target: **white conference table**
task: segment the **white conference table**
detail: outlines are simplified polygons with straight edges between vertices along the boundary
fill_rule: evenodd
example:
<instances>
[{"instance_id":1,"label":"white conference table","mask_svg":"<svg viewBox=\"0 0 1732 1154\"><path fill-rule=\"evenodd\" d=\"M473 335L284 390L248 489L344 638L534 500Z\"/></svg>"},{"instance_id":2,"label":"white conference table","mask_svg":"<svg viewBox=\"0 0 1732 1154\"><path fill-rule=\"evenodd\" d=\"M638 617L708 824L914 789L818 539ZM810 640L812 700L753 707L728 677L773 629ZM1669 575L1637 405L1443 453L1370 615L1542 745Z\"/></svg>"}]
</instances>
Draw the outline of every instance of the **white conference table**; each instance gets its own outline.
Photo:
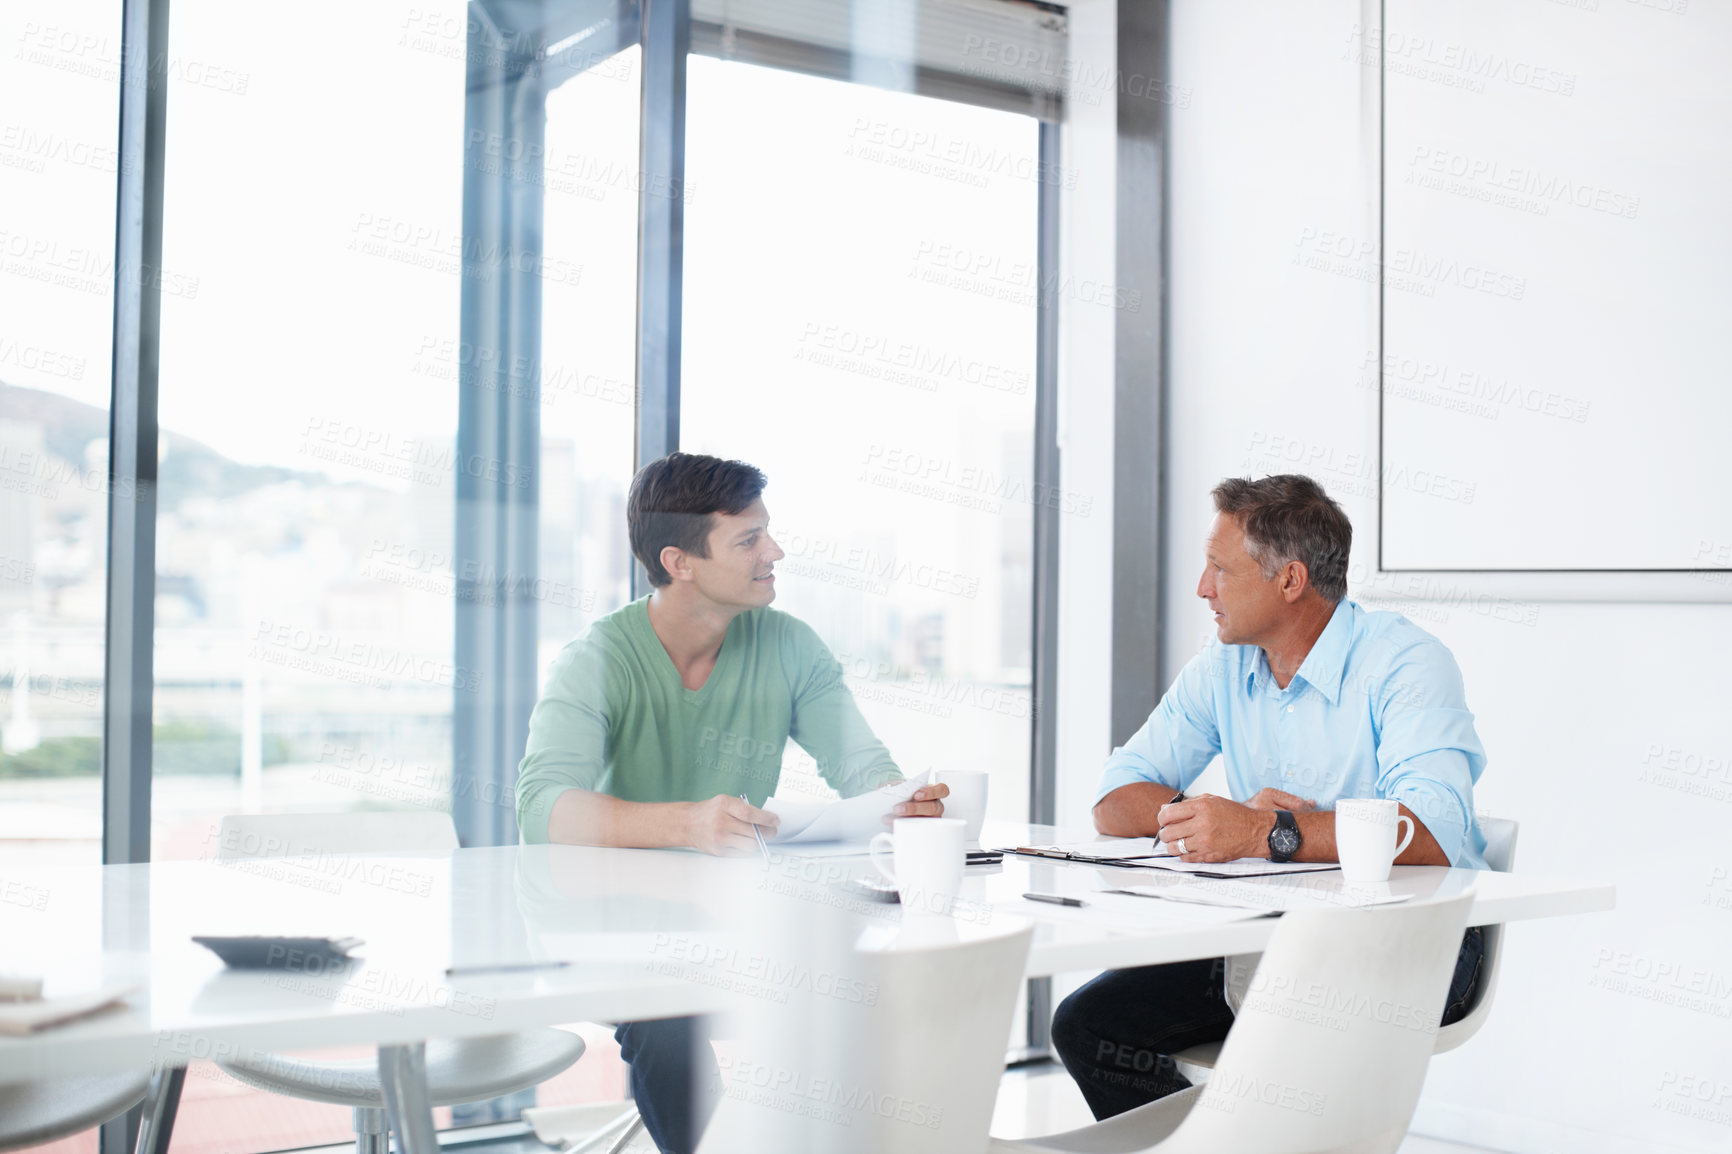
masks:
<instances>
[{"instance_id":1,"label":"white conference table","mask_svg":"<svg viewBox=\"0 0 1732 1154\"><path fill-rule=\"evenodd\" d=\"M872 869L862 857L715 859L691 852L538 846L464 849L446 857L378 857L178 862L15 871L0 906L0 974L43 975L49 997L120 981L140 988L121 1009L25 1037L0 1037L0 1083L166 1067L238 1055L365 1043L381 1046L381 1070L396 1093L408 1154L432 1138L418 1045L428 1039L485 1036L558 1023L631 1020L722 1011L735 1005L742 976L727 943L756 899L821 900L867 923L895 924L900 910L853 896L844 883ZM987 933L1026 914L1036 925L1027 965L1029 977L1257 952L1266 946L1277 922L1267 918L1218 924L1104 924L1072 910L1020 901L1023 891L1078 894L1131 883L1170 882L1172 875L1007 856L1002 865L969 868L960 920L968 933ZM1475 890L1470 925L1610 910L1616 893L1608 883L1429 867L1396 867L1387 891L1420 901ZM361 937L363 961L341 972L226 971L216 957L190 940L193 934ZM991 821L981 840L988 846L1089 840L1090 833ZM568 966L449 978L446 967L561 961ZM1316 891L1341 886L1335 873L1307 875L1303 885Z\"/></svg>"}]
</instances>

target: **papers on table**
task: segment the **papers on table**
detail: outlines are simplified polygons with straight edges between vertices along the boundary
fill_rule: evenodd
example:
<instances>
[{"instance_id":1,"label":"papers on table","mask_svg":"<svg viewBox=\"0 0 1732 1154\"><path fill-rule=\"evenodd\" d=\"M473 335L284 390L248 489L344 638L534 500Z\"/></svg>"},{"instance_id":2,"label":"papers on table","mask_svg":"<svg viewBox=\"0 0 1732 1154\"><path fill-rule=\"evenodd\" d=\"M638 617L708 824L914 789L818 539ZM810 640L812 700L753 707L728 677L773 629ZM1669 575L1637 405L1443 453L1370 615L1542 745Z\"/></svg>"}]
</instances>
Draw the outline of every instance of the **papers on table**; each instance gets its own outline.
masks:
<instances>
[{"instance_id":1,"label":"papers on table","mask_svg":"<svg viewBox=\"0 0 1732 1154\"><path fill-rule=\"evenodd\" d=\"M1186 862L1168 853L1161 842L1153 838L1106 838L1093 841L1017 847L1004 851L1021 855L1091 865L1104 865L1160 869L1212 878L1232 878L1333 871L1340 869L1337 863L1277 863L1262 858L1243 858L1221 863Z\"/></svg>"},{"instance_id":2,"label":"papers on table","mask_svg":"<svg viewBox=\"0 0 1732 1154\"><path fill-rule=\"evenodd\" d=\"M1092 841L1006 848L1004 852L1022 855L1088 864L1145 864L1143 859L1155 858L1162 853L1161 844L1156 838L1105 838Z\"/></svg>"},{"instance_id":3,"label":"papers on table","mask_svg":"<svg viewBox=\"0 0 1732 1154\"><path fill-rule=\"evenodd\" d=\"M40 998L43 983L41 977L23 977L0 975L0 1002L23 1001L33 1001Z\"/></svg>"},{"instance_id":4,"label":"papers on table","mask_svg":"<svg viewBox=\"0 0 1732 1154\"><path fill-rule=\"evenodd\" d=\"M993 909L1000 912L1043 920L1129 930L1183 929L1252 919L1263 915L1264 911L1243 907L1150 901L1141 896L1104 891L1067 895L1080 898L1085 904L1080 907L1069 907L1020 899L995 903Z\"/></svg>"},{"instance_id":5,"label":"papers on table","mask_svg":"<svg viewBox=\"0 0 1732 1154\"><path fill-rule=\"evenodd\" d=\"M898 803L909 800L917 790L928 783L930 773L923 773L915 778L891 784L849 799L828 803L798 803L772 797L762 807L782 819L771 844L781 845L840 842L855 843L856 851L876 833L888 832L883 820Z\"/></svg>"},{"instance_id":6,"label":"papers on table","mask_svg":"<svg viewBox=\"0 0 1732 1154\"><path fill-rule=\"evenodd\" d=\"M1185 862L1177 857L1157 856L1152 858L1135 861L1138 867L1154 868L1212 878L1234 878L1287 875L1317 872L1338 871L1341 867L1336 863L1277 863L1263 858L1242 858L1219 863Z\"/></svg>"},{"instance_id":7,"label":"papers on table","mask_svg":"<svg viewBox=\"0 0 1732 1154\"><path fill-rule=\"evenodd\" d=\"M1273 881L1265 877L1255 881L1240 882L1231 880L1197 879L1157 885L1130 885L1117 888L1114 892L1128 898L1159 899L1162 904L1179 903L1241 910L1259 913L1275 913L1304 908L1361 907L1399 903L1411 899L1412 893L1392 894L1387 885L1358 885L1343 883L1337 878L1318 878L1294 879L1294 883Z\"/></svg>"},{"instance_id":8,"label":"papers on table","mask_svg":"<svg viewBox=\"0 0 1732 1154\"><path fill-rule=\"evenodd\" d=\"M108 984L90 992L31 1000L0 1003L0 1035L23 1035L76 1020L121 1002L140 988L134 984Z\"/></svg>"}]
</instances>

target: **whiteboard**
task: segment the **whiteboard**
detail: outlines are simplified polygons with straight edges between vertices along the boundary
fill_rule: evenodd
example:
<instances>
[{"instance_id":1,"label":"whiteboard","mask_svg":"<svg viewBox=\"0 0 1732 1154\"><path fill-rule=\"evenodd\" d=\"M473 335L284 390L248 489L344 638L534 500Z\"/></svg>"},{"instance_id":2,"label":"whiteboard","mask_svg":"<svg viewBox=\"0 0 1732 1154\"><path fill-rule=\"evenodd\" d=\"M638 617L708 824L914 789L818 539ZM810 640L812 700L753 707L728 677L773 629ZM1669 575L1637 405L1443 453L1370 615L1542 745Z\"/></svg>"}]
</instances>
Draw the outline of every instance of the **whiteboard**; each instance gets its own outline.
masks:
<instances>
[{"instance_id":1,"label":"whiteboard","mask_svg":"<svg viewBox=\"0 0 1732 1154\"><path fill-rule=\"evenodd\" d=\"M1383 27L1359 29L1358 53L1383 67L1382 401L1381 566L1385 569L1507 571L1732 569L1732 60L1732 4L1723 0L1387 0Z\"/></svg>"}]
</instances>

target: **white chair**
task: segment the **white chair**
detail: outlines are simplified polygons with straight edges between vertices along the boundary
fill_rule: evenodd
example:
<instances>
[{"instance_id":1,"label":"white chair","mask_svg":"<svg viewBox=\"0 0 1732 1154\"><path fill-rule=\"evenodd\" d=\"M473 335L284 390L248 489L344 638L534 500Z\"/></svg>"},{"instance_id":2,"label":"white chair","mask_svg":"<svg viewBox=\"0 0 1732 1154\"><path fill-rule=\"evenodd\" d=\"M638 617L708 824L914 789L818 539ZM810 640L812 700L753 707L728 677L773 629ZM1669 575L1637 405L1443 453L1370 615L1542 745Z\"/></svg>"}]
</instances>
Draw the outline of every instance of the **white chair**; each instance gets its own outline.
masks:
<instances>
[{"instance_id":1,"label":"white chair","mask_svg":"<svg viewBox=\"0 0 1732 1154\"><path fill-rule=\"evenodd\" d=\"M222 819L218 842L218 860L320 854L390 853L405 856L444 856L460 847L450 816L430 811L313 814L227 816ZM584 1052L583 1039L562 1029L544 1028L508 1035L427 1042L425 1055L429 1102L436 1106L486 1100L538 1085L573 1065ZM216 1063L229 1075L246 1084L286 1096L352 1107L359 1154L388 1154L388 1130L385 1096L376 1059L314 1060L276 1054L259 1054Z\"/></svg>"},{"instance_id":2,"label":"white chair","mask_svg":"<svg viewBox=\"0 0 1732 1154\"><path fill-rule=\"evenodd\" d=\"M1221 1154L1226 1151L1289 1154L1393 1154L1403 1141L1422 1086L1472 897L1471 892L1445 901L1373 908L1309 910L1285 914L1259 966L1210 1081L1076 1131L1017 1142L993 1141L992 1152L1103 1154Z\"/></svg>"},{"instance_id":3,"label":"white chair","mask_svg":"<svg viewBox=\"0 0 1732 1154\"><path fill-rule=\"evenodd\" d=\"M816 949L793 964L812 977L797 979L786 1003L748 1006L739 1050L724 1049L721 1066L725 1093L699 1146L700 1154L883 1154L980 1154L984 1152L1033 927L1023 920L935 940L902 938L890 948L824 950L823 941L842 938L816 914L807 924L808 940Z\"/></svg>"},{"instance_id":4,"label":"white chair","mask_svg":"<svg viewBox=\"0 0 1732 1154\"><path fill-rule=\"evenodd\" d=\"M1479 1030L1489 1016L1496 988L1504 926L1497 924L1482 926L1483 951L1480 980L1471 996L1464 1017L1439 1029L1434 1053L1443 1053L1461 1046ZM1519 825L1516 821L1487 817L1480 822L1487 841L1484 857L1491 870L1506 873L1512 870ZM1199 1043L1172 1056L1183 1073L1193 1081L1200 1081L1201 1071L1212 1068L1218 1059L1222 1042ZM1230 991L1243 985L1244 979L1257 963L1257 954L1235 956L1226 959L1227 972L1226 985ZM1229 1000L1237 1004L1237 998L1230 993Z\"/></svg>"},{"instance_id":5,"label":"white chair","mask_svg":"<svg viewBox=\"0 0 1732 1154\"><path fill-rule=\"evenodd\" d=\"M119 1115L145 1099L149 1078L145 1072L111 1075L72 1077L58 1080L0 1085L0 1151L40 1145L84 1131Z\"/></svg>"},{"instance_id":6,"label":"white chair","mask_svg":"<svg viewBox=\"0 0 1732 1154\"><path fill-rule=\"evenodd\" d=\"M1481 977L1463 1018L1439 1029L1434 1053L1443 1053L1462 1045L1479 1030L1489 1016L1496 989L1504 925L1492 924L1482 927L1484 953L1481 968ZM1519 825L1514 820L1486 818L1480 822L1487 841L1484 857L1491 870L1506 873L1513 869Z\"/></svg>"}]
</instances>

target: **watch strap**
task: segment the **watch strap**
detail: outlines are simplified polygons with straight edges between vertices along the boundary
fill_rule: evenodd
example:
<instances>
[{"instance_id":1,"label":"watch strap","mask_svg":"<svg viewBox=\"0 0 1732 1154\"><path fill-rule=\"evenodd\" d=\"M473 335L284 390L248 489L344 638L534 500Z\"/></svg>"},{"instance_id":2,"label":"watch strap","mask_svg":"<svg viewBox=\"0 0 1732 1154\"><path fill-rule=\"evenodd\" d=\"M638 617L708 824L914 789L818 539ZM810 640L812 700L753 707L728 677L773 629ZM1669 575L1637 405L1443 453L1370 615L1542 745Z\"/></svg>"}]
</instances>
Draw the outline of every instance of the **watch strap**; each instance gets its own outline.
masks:
<instances>
[{"instance_id":1,"label":"watch strap","mask_svg":"<svg viewBox=\"0 0 1732 1154\"><path fill-rule=\"evenodd\" d=\"M1273 863L1282 864L1290 862L1294 853L1299 848L1300 840L1296 819L1290 811L1278 810L1275 813L1275 824L1267 839L1270 852L1270 859ZM1284 853L1278 846L1290 839L1277 837L1278 831L1290 831L1292 850Z\"/></svg>"}]
</instances>

